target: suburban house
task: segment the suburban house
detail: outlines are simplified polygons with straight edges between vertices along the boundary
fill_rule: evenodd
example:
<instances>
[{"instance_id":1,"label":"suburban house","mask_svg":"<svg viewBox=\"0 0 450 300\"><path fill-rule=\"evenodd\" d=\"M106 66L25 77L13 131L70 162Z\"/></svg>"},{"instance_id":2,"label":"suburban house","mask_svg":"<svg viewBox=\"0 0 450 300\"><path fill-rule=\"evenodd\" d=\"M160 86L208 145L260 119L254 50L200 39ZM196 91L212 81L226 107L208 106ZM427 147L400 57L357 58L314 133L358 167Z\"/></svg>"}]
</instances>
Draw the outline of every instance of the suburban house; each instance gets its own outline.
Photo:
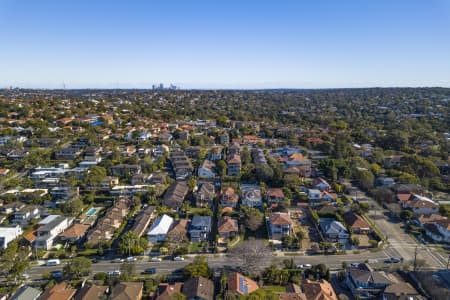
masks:
<instances>
[{"instance_id":1,"label":"suburban house","mask_svg":"<svg viewBox=\"0 0 450 300\"><path fill-rule=\"evenodd\" d=\"M17 225L13 227L0 227L0 249L6 249L9 243L21 236L23 232L21 226Z\"/></svg>"},{"instance_id":2,"label":"suburban house","mask_svg":"<svg viewBox=\"0 0 450 300\"><path fill-rule=\"evenodd\" d=\"M206 278L202 277L195 277L190 279L185 282L182 288L182 292L186 297L187 300L214 300L214 283L210 280Z\"/></svg>"},{"instance_id":3,"label":"suburban house","mask_svg":"<svg viewBox=\"0 0 450 300\"><path fill-rule=\"evenodd\" d=\"M237 143L233 143L229 146L228 151L229 157L231 157L235 155L240 155L241 149L239 144Z\"/></svg>"},{"instance_id":4,"label":"suburban house","mask_svg":"<svg viewBox=\"0 0 450 300\"><path fill-rule=\"evenodd\" d=\"M182 282L176 282L172 284L168 283L161 283L159 284L156 292L156 296L155 300L170 300L174 299L177 294L181 294L181 292L183 284Z\"/></svg>"},{"instance_id":5,"label":"suburban house","mask_svg":"<svg viewBox=\"0 0 450 300\"><path fill-rule=\"evenodd\" d=\"M240 155L236 154L234 155L230 155L230 156L227 162L228 167L227 172L228 176L237 176L240 174L241 168L241 159Z\"/></svg>"},{"instance_id":6,"label":"suburban house","mask_svg":"<svg viewBox=\"0 0 450 300\"><path fill-rule=\"evenodd\" d=\"M34 206L27 206L13 214L13 218L11 221L12 224L18 224L22 226L24 226L28 224L30 220L34 218L38 218L40 215L40 211L38 207Z\"/></svg>"},{"instance_id":7,"label":"suburban house","mask_svg":"<svg viewBox=\"0 0 450 300\"><path fill-rule=\"evenodd\" d=\"M48 289L44 291L40 297L39 296L39 300L72 300L76 292L76 289L72 288L67 282L64 281L62 282L54 285Z\"/></svg>"},{"instance_id":8,"label":"suburban house","mask_svg":"<svg viewBox=\"0 0 450 300\"><path fill-rule=\"evenodd\" d=\"M67 146L69 147L64 147L60 149L55 152L55 159L58 160L73 160L80 156L82 152L79 148L71 146Z\"/></svg>"},{"instance_id":9,"label":"suburban house","mask_svg":"<svg viewBox=\"0 0 450 300\"><path fill-rule=\"evenodd\" d=\"M210 216L199 216L197 215L193 217L193 218L190 225L189 232L191 242L199 242L208 240L211 232L211 224L212 220Z\"/></svg>"},{"instance_id":10,"label":"suburban house","mask_svg":"<svg viewBox=\"0 0 450 300\"><path fill-rule=\"evenodd\" d=\"M142 299L144 286L143 282L119 282L112 287L111 292L109 299L114 300L124 300L129 299L138 300Z\"/></svg>"},{"instance_id":11,"label":"suburban house","mask_svg":"<svg viewBox=\"0 0 450 300\"><path fill-rule=\"evenodd\" d=\"M349 239L350 235L348 231L344 225L342 223L331 218L321 218L319 221L319 227L321 230L325 238L330 241L340 242L344 242L344 243Z\"/></svg>"},{"instance_id":12,"label":"suburban house","mask_svg":"<svg viewBox=\"0 0 450 300\"><path fill-rule=\"evenodd\" d=\"M282 160L284 162L283 169L290 169L294 168L298 170L298 175L302 176L303 177L310 177L311 175L311 166L312 164L310 160L304 157L301 153L297 152L293 153L291 153L287 158Z\"/></svg>"},{"instance_id":13,"label":"suburban house","mask_svg":"<svg viewBox=\"0 0 450 300\"><path fill-rule=\"evenodd\" d=\"M83 238L86 234L90 226L88 225L76 223L71 226L66 230L63 232L59 234L59 238L63 241L67 241L72 243L77 241Z\"/></svg>"},{"instance_id":14,"label":"suburban house","mask_svg":"<svg viewBox=\"0 0 450 300\"><path fill-rule=\"evenodd\" d=\"M214 185L208 182L204 182L206 183L201 183L200 187L196 193L195 192L196 206L199 207L211 207L216 194L215 193L215 189Z\"/></svg>"},{"instance_id":15,"label":"suburban house","mask_svg":"<svg viewBox=\"0 0 450 300\"><path fill-rule=\"evenodd\" d=\"M335 203L337 199L337 195L335 193L331 193L326 191L322 191L318 189L308 189L308 199L310 206L319 206L325 204L333 204Z\"/></svg>"},{"instance_id":16,"label":"suburban house","mask_svg":"<svg viewBox=\"0 0 450 300\"><path fill-rule=\"evenodd\" d=\"M272 204L277 204L283 202L285 199L284 193L283 193L282 189L278 188L269 188L266 193L266 198L268 202L268 203L270 207Z\"/></svg>"},{"instance_id":17,"label":"suburban house","mask_svg":"<svg viewBox=\"0 0 450 300\"><path fill-rule=\"evenodd\" d=\"M331 284L327 281L322 279L317 281L312 281L308 279L306 279L302 286L303 290L303 294L304 294L307 300L312 299L317 300L315 299L328 300L338 300L338 298Z\"/></svg>"},{"instance_id":18,"label":"suburban house","mask_svg":"<svg viewBox=\"0 0 450 300\"><path fill-rule=\"evenodd\" d=\"M220 137L220 144L226 145L229 144L230 140L229 138L229 134L225 132L221 134Z\"/></svg>"},{"instance_id":19,"label":"suburban house","mask_svg":"<svg viewBox=\"0 0 450 300\"><path fill-rule=\"evenodd\" d=\"M413 194L412 198L404 204L404 208L410 208L415 215L428 214L435 214L439 213L439 207L437 203L436 203L432 200L426 197Z\"/></svg>"},{"instance_id":20,"label":"suburban house","mask_svg":"<svg viewBox=\"0 0 450 300\"><path fill-rule=\"evenodd\" d=\"M223 158L222 154L223 150L222 147L213 147L208 153L208 160L212 161L216 161L224 159Z\"/></svg>"},{"instance_id":21,"label":"suburban house","mask_svg":"<svg viewBox=\"0 0 450 300\"><path fill-rule=\"evenodd\" d=\"M170 240L171 241L181 242L185 242L189 240L188 235L188 231L190 226L190 220L186 219L183 219L176 221L172 224L171 228L168 233L167 236Z\"/></svg>"},{"instance_id":22,"label":"suburban house","mask_svg":"<svg viewBox=\"0 0 450 300\"><path fill-rule=\"evenodd\" d=\"M289 215L289 213L277 212L272 212L274 213L270 213L269 220L269 226L271 234L271 239L281 240L282 237L289 236L291 233L293 224L291 219Z\"/></svg>"},{"instance_id":23,"label":"suburban house","mask_svg":"<svg viewBox=\"0 0 450 300\"><path fill-rule=\"evenodd\" d=\"M141 166L137 164L136 165L124 164L121 164L111 167L111 172L113 176L123 177L127 176L131 176L137 174L139 174L141 171Z\"/></svg>"},{"instance_id":24,"label":"suburban house","mask_svg":"<svg viewBox=\"0 0 450 300\"><path fill-rule=\"evenodd\" d=\"M421 227L422 227L426 224L431 223L435 223L433 222L440 220L445 219L447 218L439 214L421 214L423 215L418 216L415 222L415 223Z\"/></svg>"},{"instance_id":25,"label":"suburban house","mask_svg":"<svg viewBox=\"0 0 450 300\"><path fill-rule=\"evenodd\" d=\"M316 189L320 190L321 191L329 191L331 190L331 186L330 185L326 180L321 177L317 177L319 178L314 178L312 182L312 186Z\"/></svg>"},{"instance_id":26,"label":"suburban house","mask_svg":"<svg viewBox=\"0 0 450 300\"><path fill-rule=\"evenodd\" d=\"M147 234L148 240L152 243L156 243L164 241L173 223L173 218L165 214L157 218L151 226Z\"/></svg>"},{"instance_id":27,"label":"suburban house","mask_svg":"<svg viewBox=\"0 0 450 300\"><path fill-rule=\"evenodd\" d=\"M346 224L352 229L353 233L360 234L367 234L369 233L371 229L369 224L360 216L354 213L354 212L350 210L341 216L343 217L343 218Z\"/></svg>"},{"instance_id":28,"label":"suburban house","mask_svg":"<svg viewBox=\"0 0 450 300\"><path fill-rule=\"evenodd\" d=\"M102 299L106 299L109 288L108 286L100 285L94 285L84 284L77 292L74 297L73 300L91 300Z\"/></svg>"},{"instance_id":29,"label":"suburban house","mask_svg":"<svg viewBox=\"0 0 450 300\"><path fill-rule=\"evenodd\" d=\"M375 184L378 186L385 187L387 187L395 184L395 180L393 178L387 177L378 177L376 180Z\"/></svg>"},{"instance_id":30,"label":"suburban house","mask_svg":"<svg viewBox=\"0 0 450 300\"><path fill-rule=\"evenodd\" d=\"M155 213L155 207L153 206L148 206L137 215L133 224L130 230L136 234L136 236L140 237L142 236L149 225Z\"/></svg>"},{"instance_id":31,"label":"suburban house","mask_svg":"<svg viewBox=\"0 0 450 300\"><path fill-rule=\"evenodd\" d=\"M346 277L345 282L347 286L351 291L354 297L360 299L375 299L381 295L385 288L393 283L386 273L382 271L375 271L367 264L360 263L356 266L350 266L346 268Z\"/></svg>"},{"instance_id":32,"label":"suburban house","mask_svg":"<svg viewBox=\"0 0 450 300\"><path fill-rule=\"evenodd\" d=\"M58 235L66 230L73 222L73 218L70 218L57 215L50 215L39 223L42 226L37 229L36 233L37 237L34 243L34 247L37 248L46 250L50 249L53 245L54 240L58 237Z\"/></svg>"},{"instance_id":33,"label":"suburban house","mask_svg":"<svg viewBox=\"0 0 450 300\"><path fill-rule=\"evenodd\" d=\"M259 289L259 287L257 283L251 279L239 273L235 272L231 272L228 276L228 291L232 294L236 295L237 296L243 295L247 295Z\"/></svg>"},{"instance_id":34,"label":"suburban house","mask_svg":"<svg viewBox=\"0 0 450 300\"><path fill-rule=\"evenodd\" d=\"M251 153L252 155L253 163L257 165L267 164L267 161L263 150L259 148L255 148L257 149L252 149Z\"/></svg>"},{"instance_id":35,"label":"suburban house","mask_svg":"<svg viewBox=\"0 0 450 300\"><path fill-rule=\"evenodd\" d=\"M216 166L214 162L209 160L204 160L202 164L198 169L198 177L201 178L208 179L212 179L216 177L215 170L214 172Z\"/></svg>"},{"instance_id":36,"label":"suburban house","mask_svg":"<svg viewBox=\"0 0 450 300\"><path fill-rule=\"evenodd\" d=\"M425 298L410 284L404 281L400 281L387 286L383 292L382 299L385 300L424 300Z\"/></svg>"},{"instance_id":37,"label":"suburban house","mask_svg":"<svg viewBox=\"0 0 450 300\"><path fill-rule=\"evenodd\" d=\"M172 167L173 170L175 174L176 180L184 180L191 176L194 170L192 164L190 160L185 154L184 152L180 151L173 151L170 156L170 160Z\"/></svg>"},{"instance_id":38,"label":"suburban house","mask_svg":"<svg viewBox=\"0 0 450 300\"><path fill-rule=\"evenodd\" d=\"M42 292L39 290L30 286L24 285L25 286L21 286L9 299L10 300L37 300L41 294Z\"/></svg>"},{"instance_id":39,"label":"suburban house","mask_svg":"<svg viewBox=\"0 0 450 300\"><path fill-rule=\"evenodd\" d=\"M242 205L246 206L255 207L262 207L263 205L261 191L260 187L258 185L246 184L241 184L240 188L241 192L241 195Z\"/></svg>"},{"instance_id":40,"label":"suburban house","mask_svg":"<svg viewBox=\"0 0 450 300\"><path fill-rule=\"evenodd\" d=\"M237 235L239 231L238 221L237 220L227 216L224 216L219 219L218 224L218 231L219 237L224 238L226 239L231 238Z\"/></svg>"},{"instance_id":41,"label":"suburban house","mask_svg":"<svg viewBox=\"0 0 450 300\"><path fill-rule=\"evenodd\" d=\"M230 187L229 187L222 193L221 202L221 206L224 207L229 207L236 208L238 203L239 197L237 193L235 193L234 189Z\"/></svg>"},{"instance_id":42,"label":"suburban house","mask_svg":"<svg viewBox=\"0 0 450 300\"><path fill-rule=\"evenodd\" d=\"M176 181L178 182L175 182L168 188L163 197L163 204L170 208L174 210L178 210L181 206L189 190L187 184L184 182Z\"/></svg>"}]
</instances>

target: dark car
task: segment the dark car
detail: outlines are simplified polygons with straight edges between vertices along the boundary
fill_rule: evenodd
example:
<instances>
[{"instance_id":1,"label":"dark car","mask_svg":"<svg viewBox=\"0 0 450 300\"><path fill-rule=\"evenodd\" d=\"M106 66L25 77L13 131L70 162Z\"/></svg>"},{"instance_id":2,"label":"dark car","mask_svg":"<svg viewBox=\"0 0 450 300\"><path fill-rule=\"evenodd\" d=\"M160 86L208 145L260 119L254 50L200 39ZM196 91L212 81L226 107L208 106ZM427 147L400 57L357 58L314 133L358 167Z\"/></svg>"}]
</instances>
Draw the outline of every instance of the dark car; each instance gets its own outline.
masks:
<instances>
[{"instance_id":1,"label":"dark car","mask_svg":"<svg viewBox=\"0 0 450 300\"><path fill-rule=\"evenodd\" d=\"M56 279L61 278L63 276L63 272L61 271L52 271L51 273L50 271L51 278Z\"/></svg>"},{"instance_id":2,"label":"dark car","mask_svg":"<svg viewBox=\"0 0 450 300\"><path fill-rule=\"evenodd\" d=\"M156 272L156 268L149 268L145 269L142 273L143 274L155 274Z\"/></svg>"},{"instance_id":3,"label":"dark car","mask_svg":"<svg viewBox=\"0 0 450 300\"><path fill-rule=\"evenodd\" d=\"M391 257L387 259L386 258L384 262L387 263L398 263L404 260L402 259L404 258L398 257Z\"/></svg>"}]
</instances>

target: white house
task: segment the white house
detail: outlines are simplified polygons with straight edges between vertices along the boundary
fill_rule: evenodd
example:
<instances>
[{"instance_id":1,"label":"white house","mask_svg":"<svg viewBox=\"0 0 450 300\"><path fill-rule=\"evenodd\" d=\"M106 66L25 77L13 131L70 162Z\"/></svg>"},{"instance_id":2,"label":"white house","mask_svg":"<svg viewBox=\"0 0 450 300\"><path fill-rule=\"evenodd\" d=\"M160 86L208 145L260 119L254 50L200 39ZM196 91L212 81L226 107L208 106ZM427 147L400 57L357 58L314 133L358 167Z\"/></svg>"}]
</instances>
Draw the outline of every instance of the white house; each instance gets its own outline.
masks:
<instances>
[{"instance_id":1,"label":"white house","mask_svg":"<svg viewBox=\"0 0 450 300\"><path fill-rule=\"evenodd\" d=\"M403 205L406 208L410 208L413 212L415 215L430 214L435 214L439 213L439 207L437 203L430 199L426 197L413 194L412 198Z\"/></svg>"},{"instance_id":2,"label":"white house","mask_svg":"<svg viewBox=\"0 0 450 300\"><path fill-rule=\"evenodd\" d=\"M151 243L155 243L164 241L173 223L173 218L169 216L164 214L156 219L154 223L152 225L147 234L148 239Z\"/></svg>"},{"instance_id":3,"label":"white house","mask_svg":"<svg viewBox=\"0 0 450 300\"><path fill-rule=\"evenodd\" d=\"M240 187L241 192L242 196L241 198L242 200L242 205L253 207L262 207L263 203L262 201L261 190L259 186L258 185L242 184Z\"/></svg>"},{"instance_id":4,"label":"white house","mask_svg":"<svg viewBox=\"0 0 450 300\"><path fill-rule=\"evenodd\" d=\"M204 161L201 166L201 167L198 168L198 177L200 178L213 179L215 176L214 167L215 169L215 163L209 160L204 160Z\"/></svg>"},{"instance_id":5,"label":"white house","mask_svg":"<svg viewBox=\"0 0 450 300\"><path fill-rule=\"evenodd\" d=\"M44 219L40 223L44 222L42 227L37 230L37 237L34 243L35 248L43 249L47 250L53 246L53 242L59 234L65 231L73 222L73 218L70 218L57 215L52 215Z\"/></svg>"},{"instance_id":6,"label":"white house","mask_svg":"<svg viewBox=\"0 0 450 300\"><path fill-rule=\"evenodd\" d=\"M22 228L18 225L14 227L0 227L0 248L2 249L6 249L9 243L17 238L23 233Z\"/></svg>"}]
</instances>

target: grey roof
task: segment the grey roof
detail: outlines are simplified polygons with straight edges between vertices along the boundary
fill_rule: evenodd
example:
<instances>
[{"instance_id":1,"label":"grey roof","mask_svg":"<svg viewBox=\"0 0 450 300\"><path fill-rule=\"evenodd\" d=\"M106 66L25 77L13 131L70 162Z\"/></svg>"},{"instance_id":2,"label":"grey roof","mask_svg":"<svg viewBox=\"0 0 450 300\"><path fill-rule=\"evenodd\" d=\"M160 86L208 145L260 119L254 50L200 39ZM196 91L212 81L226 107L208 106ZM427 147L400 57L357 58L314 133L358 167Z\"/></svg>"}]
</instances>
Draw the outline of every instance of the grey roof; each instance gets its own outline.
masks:
<instances>
[{"instance_id":1,"label":"grey roof","mask_svg":"<svg viewBox=\"0 0 450 300\"><path fill-rule=\"evenodd\" d=\"M44 225L39 231L46 232L51 230L62 222L66 219L66 217L60 216L58 216L50 222Z\"/></svg>"},{"instance_id":2,"label":"grey roof","mask_svg":"<svg viewBox=\"0 0 450 300\"><path fill-rule=\"evenodd\" d=\"M208 227L208 229L211 225L211 217L209 216L197 216L197 215L193 217L191 224L192 227Z\"/></svg>"},{"instance_id":3,"label":"grey roof","mask_svg":"<svg viewBox=\"0 0 450 300\"><path fill-rule=\"evenodd\" d=\"M38 298L38 297L41 293L41 291L29 286L21 286L17 291L11 298L8 299L13 300L33 300Z\"/></svg>"},{"instance_id":4,"label":"grey roof","mask_svg":"<svg viewBox=\"0 0 450 300\"><path fill-rule=\"evenodd\" d=\"M329 234L348 233L348 231L344 225L340 222L332 219L324 218L319 220L320 227L322 228L325 233Z\"/></svg>"},{"instance_id":5,"label":"grey roof","mask_svg":"<svg viewBox=\"0 0 450 300\"><path fill-rule=\"evenodd\" d=\"M196 277L190 279L184 283L182 290L183 294L185 294L188 299L199 299L212 300L214 297L214 285L212 281L206 278L202 277Z\"/></svg>"},{"instance_id":6,"label":"grey roof","mask_svg":"<svg viewBox=\"0 0 450 300\"><path fill-rule=\"evenodd\" d=\"M393 283L393 281L389 279L385 273L381 271L373 271L373 270L369 265L360 263L357 267L349 267L347 268L347 272L351 275L353 279L359 282L367 283L376 284L388 285Z\"/></svg>"}]
</instances>

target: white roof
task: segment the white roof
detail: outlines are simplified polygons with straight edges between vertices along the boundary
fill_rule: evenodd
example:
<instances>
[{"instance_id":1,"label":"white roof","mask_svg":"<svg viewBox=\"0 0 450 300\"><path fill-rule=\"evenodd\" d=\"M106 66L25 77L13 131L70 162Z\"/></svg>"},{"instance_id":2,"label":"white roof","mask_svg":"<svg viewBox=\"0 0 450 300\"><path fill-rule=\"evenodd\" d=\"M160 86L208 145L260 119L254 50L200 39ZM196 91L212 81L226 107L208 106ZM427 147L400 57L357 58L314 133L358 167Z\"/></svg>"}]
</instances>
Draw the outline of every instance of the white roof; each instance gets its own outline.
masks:
<instances>
[{"instance_id":1,"label":"white roof","mask_svg":"<svg viewBox=\"0 0 450 300\"><path fill-rule=\"evenodd\" d=\"M57 218L61 216L59 215L50 215L48 216L39 222L39 225L45 225L51 222Z\"/></svg>"},{"instance_id":2,"label":"white roof","mask_svg":"<svg viewBox=\"0 0 450 300\"><path fill-rule=\"evenodd\" d=\"M433 204L437 204L434 201L427 197L418 195L417 194L413 194L413 195L416 199L417 200L425 201L429 202Z\"/></svg>"},{"instance_id":3,"label":"white roof","mask_svg":"<svg viewBox=\"0 0 450 300\"><path fill-rule=\"evenodd\" d=\"M322 192L320 190L316 189L308 189L308 193L311 194L319 194Z\"/></svg>"},{"instance_id":4,"label":"white roof","mask_svg":"<svg viewBox=\"0 0 450 300\"><path fill-rule=\"evenodd\" d=\"M148 235L156 235L167 234L173 222L173 218L165 214L160 217L158 217L152 225L147 234Z\"/></svg>"}]
</instances>

